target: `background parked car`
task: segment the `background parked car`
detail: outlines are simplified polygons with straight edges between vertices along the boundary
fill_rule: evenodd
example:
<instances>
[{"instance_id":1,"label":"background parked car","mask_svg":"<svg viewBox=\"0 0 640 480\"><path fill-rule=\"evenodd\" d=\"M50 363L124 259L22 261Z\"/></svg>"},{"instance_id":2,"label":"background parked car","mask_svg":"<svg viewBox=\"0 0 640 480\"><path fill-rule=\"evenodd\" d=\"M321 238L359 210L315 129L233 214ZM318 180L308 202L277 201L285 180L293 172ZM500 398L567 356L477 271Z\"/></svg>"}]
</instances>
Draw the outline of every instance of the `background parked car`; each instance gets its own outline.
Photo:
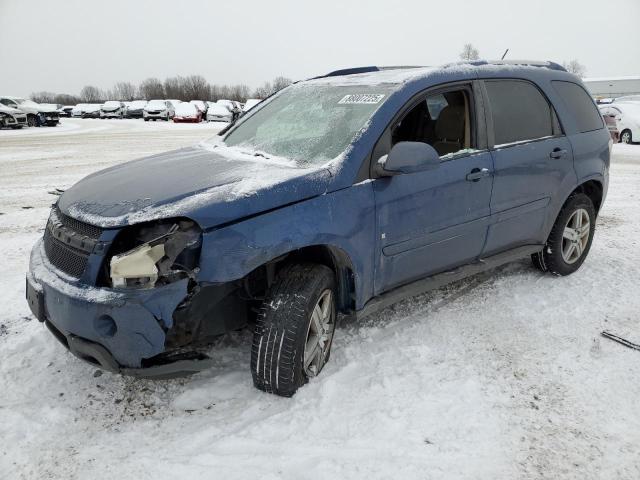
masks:
<instances>
[{"instance_id":1,"label":"background parked car","mask_svg":"<svg viewBox=\"0 0 640 480\"><path fill-rule=\"evenodd\" d=\"M131 102L127 102L128 104L125 109L125 118L142 118L144 109L147 104L147 100L136 100Z\"/></svg>"},{"instance_id":2,"label":"background parked car","mask_svg":"<svg viewBox=\"0 0 640 480\"><path fill-rule=\"evenodd\" d=\"M625 143L640 142L640 103L634 102L618 102L599 107L603 116L613 116L617 124L617 128L620 133L620 142Z\"/></svg>"},{"instance_id":3,"label":"background parked car","mask_svg":"<svg viewBox=\"0 0 640 480\"><path fill-rule=\"evenodd\" d=\"M125 106L123 102L119 101L107 101L101 106L100 113L100 118L124 118Z\"/></svg>"},{"instance_id":4,"label":"background parked car","mask_svg":"<svg viewBox=\"0 0 640 480\"><path fill-rule=\"evenodd\" d=\"M230 112L232 113L232 120L235 121L239 116L241 112L234 102L230 100L222 99L219 100L215 103L224 107Z\"/></svg>"},{"instance_id":5,"label":"background parked car","mask_svg":"<svg viewBox=\"0 0 640 480\"><path fill-rule=\"evenodd\" d=\"M83 111L84 108L90 104L82 103L81 103L74 106L71 111L71 116L77 118L78 118L82 117Z\"/></svg>"},{"instance_id":6,"label":"background parked car","mask_svg":"<svg viewBox=\"0 0 640 480\"><path fill-rule=\"evenodd\" d=\"M203 118L206 114L207 110L207 103L201 100L192 100L188 103L190 103L194 105L199 109L202 114Z\"/></svg>"},{"instance_id":7,"label":"background parked car","mask_svg":"<svg viewBox=\"0 0 640 480\"><path fill-rule=\"evenodd\" d=\"M27 123L31 126L39 126L43 125L54 126L59 123L59 114L55 107L42 105L32 101L20 97L6 96L0 96L0 103L1 103L8 107L17 109L23 112L27 115Z\"/></svg>"},{"instance_id":8,"label":"background parked car","mask_svg":"<svg viewBox=\"0 0 640 480\"><path fill-rule=\"evenodd\" d=\"M176 123L198 123L202 121L203 114L200 110L195 104L183 102L176 106L175 110L175 114L172 120Z\"/></svg>"},{"instance_id":9,"label":"background parked car","mask_svg":"<svg viewBox=\"0 0 640 480\"><path fill-rule=\"evenodd\" d=\"M15 129L19 129L27 125L27 115L23 112L17 109L5 106L4 104L0 104L0 128L9 127Z\"/></svg>"},{"instance_id":10,"label":"background parked car","mask_svg":"<svg viewBox=\"0 0 640 480\"><path fill-rule=\"evenodd\" d=\"M100 118L101 112L102 104L86 104L82 111L82 118Z\"/></svg>"},{"instance_id":11,"label":"background parked car","mask_svg":"<svg viewBox=\"0 0 640 480\"><path fill-rule=\"evenodd\" d=\"M608 129L613 142L617 144L620 140L620 135L615 117L615 115L611 114L604 114L603 112L603 116L606 125Z\"/></svg>"},{"instance_id":12,"label":"background parked car","mask_svg":"<svg viewBox=\"0 0 640 480\"><path fill-rule=\"evenodd\" d=\"M60 114L59 112L60 117L71 117L74 106L70 105L64 105L66 106L62 106L59 110Z\"/></svg>"},{"instance_id":13,"label":"background parked car","mask_svg":"<svg viewBox=\"0 0 640 480\"><path fill-rule=\"evenodd\" d=\"M243 114L245 113L258 104L263 100L259 99L247 99L244 105L242 110Z\"/></svg>"},{"instance_id":14,"label":"background parked car","mask_svg":"<svg viewBox=\"0 0 640 480\"><path fill-rule=\"evenodd\" d=\"M225 107L216 103L211 103L208 108L206 118L207 122L208 121L229 122L233 121L233 113L231 112Z\"/></svg>"},{"instance_id":15,"label":"background parked car","mask_svg":"<svg viewBox=\"0 0 640 480\"><path fill-rule=\"evenodd\" d=\"M152 120L157 120L159 119L167 121L172 118L175 114L175 109L173 105L170 101L166 100L150 100L144 108L143 113L143 117L145 121Z\"/></svg>"}]
</instances>

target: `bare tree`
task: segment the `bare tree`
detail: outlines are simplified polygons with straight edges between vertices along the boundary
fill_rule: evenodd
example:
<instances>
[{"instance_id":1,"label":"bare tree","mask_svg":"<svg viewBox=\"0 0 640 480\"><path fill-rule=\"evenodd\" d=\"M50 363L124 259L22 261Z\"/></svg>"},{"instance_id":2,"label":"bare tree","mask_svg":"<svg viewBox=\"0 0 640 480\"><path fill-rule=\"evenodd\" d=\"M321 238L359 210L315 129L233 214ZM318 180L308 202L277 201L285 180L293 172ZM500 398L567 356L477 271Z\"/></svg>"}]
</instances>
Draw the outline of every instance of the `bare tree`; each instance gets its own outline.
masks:
<instances>
[{"instance_id":1,"label":"bare tree","mask_svg":"<svg viewBox=\"0 0 640 480\"><path fill-rule=\"evenodd\" d=\"M31 100L32 100L37 103L54 103L54 101L56 94L52 92L42 91L40 92L35 92L30 95Z\"/></svg>"},{"instance_id":2,"label":"bare tree","mask_svg":"<svg viewBox=\"0 0 640 480\"><path fill-rule=\"evenodd\" d=\"M165 94L163 84L159 79L153 77L145 79L140 85L139 88L139 92L141 97L147 100L156 99L160 99L165 98Z\"/></svg>"},{"instance_id":3,"label":"bare tree","mask_svg":"<svg viewBox=\"0 0 640 480\"><path fill-rule=\"evenodd\" d=\"M65 105L75 105L81 102L79 97L75 95L63 94L57 94L55 95L53 103Z\"/></svg>"},{"instance_id":4,"label":"bare tree","mask_svg":"<svg viewBox=\"0 0 640 480\"><path fill-rule=\"evenodd\" d=\"M469 61L472 60L479 60L479 51L470 43L464 44L464 46L462 51L459 56L461 60Z\"/></svg>"},{"instance_id":5,"label":"bare tree","mask_svg":"<svg viewBox=\"0 0 640 480\"><path fill-rule=\"evenodd\" d=\"M164 84L164 90L166 98L170 99L187 100L184 97L182 85L183 81L182 77L178 76L174 77L169 77L165 79Z\"/></svg>"},{"instance_id":6,"label":"bare tree","mask_svg":"<svg viewBox=\"0 0 640 480\"><path fill-rule=\"evenodd\" d=\"M200 75L191 75L182 79L182 95L185 97L184 100L207 100L209 99L211 87L206 79Z\"/></svg>"},{"instance_id":7,"label":"bare tree","mask_svg":"<svg viewBox=\"0 0 640 480\"><path fill-rule=\"evenodd\" d=\"M574 59L568 62L563 62L563 67L570 73L574 74L582 79L586 74L586 67L577 60Z\"/></svg>"},{"instance_id":8,"label":"bare tree","mask_svg":"<svg viewBox=\"0 0 640 480\"><path fill-rule=\"evenodd\" d=\"M243 84L232 85L230 95L230 99L241 102L245 102L250 94L250 90L248 86Z\"/></svg>"},{"instance_id":9,"label":"bare tree","mask_svg":"<svg viewBox=\"0 0 640 480\"><path fill-rule=\"evenodd\" d=\"M84 103L97 103L103 100L104 95L102 91L98 88L94 86L89 85L82 88L80 92L80 97Z\"/></svg>"},{"instance_id":10,"label":"bare tree","mask_svg":"<svg viewBox=\"0 0 640 480\"><path fill-rule=\"evenodd\" d=\"M256 98L263 99L267 97L272 94L271 93L273 88L271 82L267 81L260 86L255 89L253 96Z\"/></svg>"},{"instance_id":11,"label":"bare tree","mask_svg":"<svg viewBox=\"0 0 640 480\"><path fill-rule=\"evenodd\" d=\"M282 76L278 76L271 82L265 82L254 91L254 97L257 98L263 99L281 90L291 84L292 80L288 78Z\"/></svg>"},{"instance_id":12,"label":"bare tree","mask_svg":"<svg viewBox=\"0 0 640 480\"><path fill-rule=\"evenodd\" d=\"M130 101L135 100L138 96L138 88L133 84L129 82L119 82L114 85L113 92L113 97L115 100L126 101Z\"/></svg>"}]
</instances>

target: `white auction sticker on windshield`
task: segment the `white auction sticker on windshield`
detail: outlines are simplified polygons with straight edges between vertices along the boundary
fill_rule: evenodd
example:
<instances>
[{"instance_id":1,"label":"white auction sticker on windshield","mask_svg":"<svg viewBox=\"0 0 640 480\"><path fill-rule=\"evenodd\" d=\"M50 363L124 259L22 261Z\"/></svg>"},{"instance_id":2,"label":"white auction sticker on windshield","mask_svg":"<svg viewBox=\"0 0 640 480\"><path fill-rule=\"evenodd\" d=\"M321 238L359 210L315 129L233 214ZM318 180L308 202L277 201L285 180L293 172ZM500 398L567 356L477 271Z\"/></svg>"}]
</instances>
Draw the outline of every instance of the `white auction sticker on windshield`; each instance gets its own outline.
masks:
<instances>
[{"instance_id":1,"label":"white auction sticker on windshield","mask_svg":"<svg viewBox=\"0 0 640 480\"><path fill-rule=\"evenodd\" d=\"M380 102L384 98L385 94L350 94L344 96L337 104L376 104Z\"/></svg>"}]
</instances>

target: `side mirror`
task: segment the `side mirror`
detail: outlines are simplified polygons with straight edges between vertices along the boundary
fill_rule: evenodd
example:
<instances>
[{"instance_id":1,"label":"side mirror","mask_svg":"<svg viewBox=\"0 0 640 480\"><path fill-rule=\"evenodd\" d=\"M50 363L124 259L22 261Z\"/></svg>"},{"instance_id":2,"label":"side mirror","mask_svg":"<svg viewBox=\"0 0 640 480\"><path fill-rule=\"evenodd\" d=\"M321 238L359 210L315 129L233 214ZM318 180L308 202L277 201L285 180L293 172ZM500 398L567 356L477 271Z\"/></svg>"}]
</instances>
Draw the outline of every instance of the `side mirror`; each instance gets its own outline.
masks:
<instances>
[{"instance_id":1,"label":"side mirror","mask_svg":"<svg viewBox=\"0 0 640 480\"><path fill-rule=\"evenodd\" d=\"M440 158L438 153L432 146L422 142L412 142L406 141L395 144L388 155L381 157L375 167L376 173L380 176L393 176L393 175L414 173L433 169L437 168L440 163Z\"/></svg>"}]
</instances>

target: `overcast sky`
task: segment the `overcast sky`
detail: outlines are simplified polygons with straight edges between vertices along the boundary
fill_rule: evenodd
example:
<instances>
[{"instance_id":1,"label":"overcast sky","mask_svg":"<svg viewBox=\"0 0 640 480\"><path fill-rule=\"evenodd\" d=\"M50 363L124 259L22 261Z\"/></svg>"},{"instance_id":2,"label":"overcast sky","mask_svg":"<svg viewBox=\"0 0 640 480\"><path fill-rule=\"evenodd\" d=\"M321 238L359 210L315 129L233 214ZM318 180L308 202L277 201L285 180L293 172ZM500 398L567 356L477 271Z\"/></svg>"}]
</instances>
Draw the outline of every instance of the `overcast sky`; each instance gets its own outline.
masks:
<instances>
[{"instance_id":1,"label":"overcast sky","mask_svg":"<svg viewBox=\"0 0 640 480\"><path fill-rule=\"evenodd\" d=\"M212 83L243 83L253 87L280 74L296 79L317 75L338 68L367 65L435 65L457 60L464 43L471 42L479 49L482 58L499 58L507 46L510 50L507 58L552 60L560 62L576 58L587 67L587 76L640 75L640 0L451 0L441 1L249 0L209 1L201 0L0 0L0 94L26 95L39 90L76 94L87 84L109 89L117 80L137 82L149 77L201 74Z\"/></svg>"}]
</instances>

